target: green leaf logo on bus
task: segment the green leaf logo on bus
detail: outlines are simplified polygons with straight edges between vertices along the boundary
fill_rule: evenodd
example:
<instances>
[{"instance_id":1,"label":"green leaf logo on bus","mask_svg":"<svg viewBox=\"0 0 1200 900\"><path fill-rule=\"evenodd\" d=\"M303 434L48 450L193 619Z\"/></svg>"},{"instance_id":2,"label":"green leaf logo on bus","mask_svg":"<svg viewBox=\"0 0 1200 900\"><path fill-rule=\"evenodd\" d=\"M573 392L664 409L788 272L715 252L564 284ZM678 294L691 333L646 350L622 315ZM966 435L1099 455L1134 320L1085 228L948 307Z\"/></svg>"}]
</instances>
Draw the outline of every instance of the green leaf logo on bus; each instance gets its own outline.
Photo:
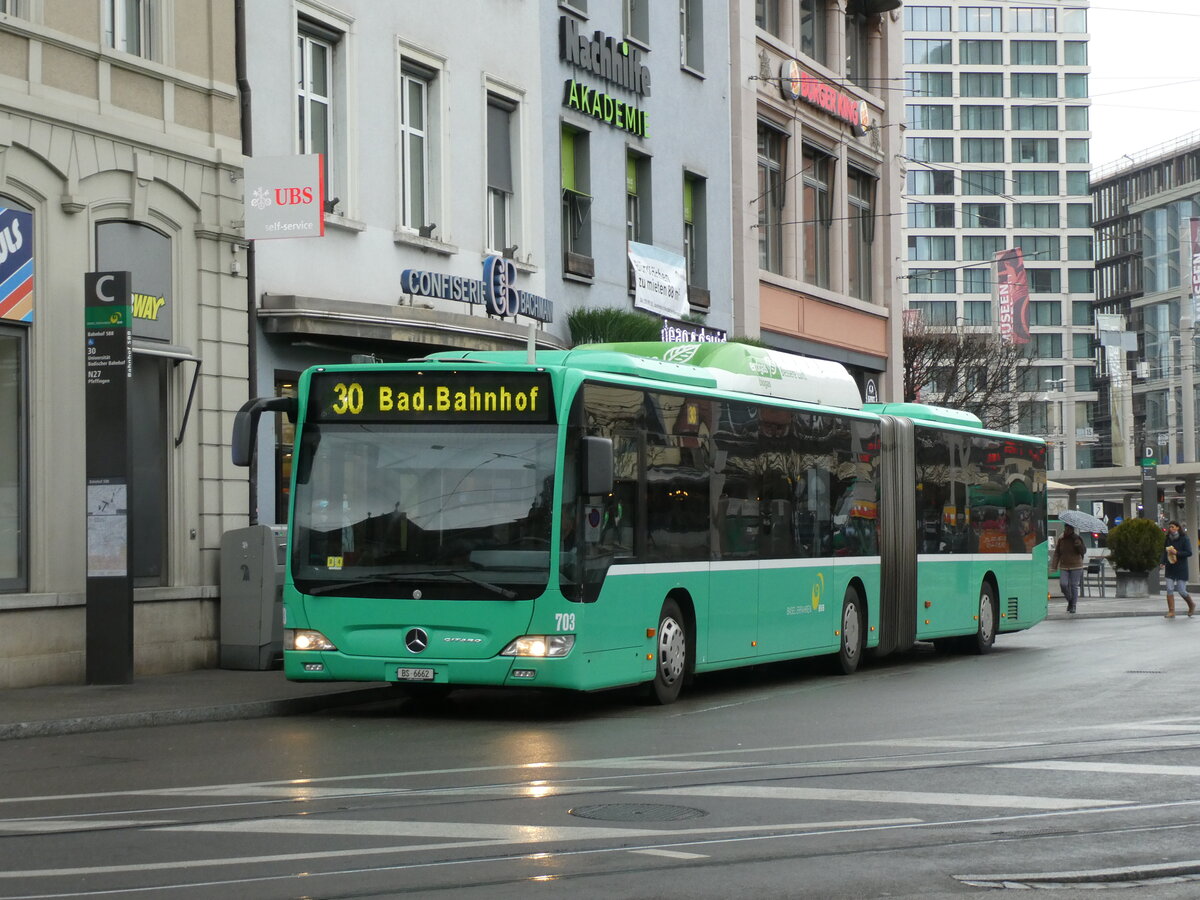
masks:
<instances>
[{"instance_id":1,"label":"green leaf logo on bus","mask_svg":"<svg viewBox=\"0 0 1200 900\"><path fill-rule=\"evenodd\" d=\"M817 581L813 584L811 600L812 604L812 609L817 612L820 608L822 595L825 581L823 572L817 572Z\"/></svg>"}]
</instances>

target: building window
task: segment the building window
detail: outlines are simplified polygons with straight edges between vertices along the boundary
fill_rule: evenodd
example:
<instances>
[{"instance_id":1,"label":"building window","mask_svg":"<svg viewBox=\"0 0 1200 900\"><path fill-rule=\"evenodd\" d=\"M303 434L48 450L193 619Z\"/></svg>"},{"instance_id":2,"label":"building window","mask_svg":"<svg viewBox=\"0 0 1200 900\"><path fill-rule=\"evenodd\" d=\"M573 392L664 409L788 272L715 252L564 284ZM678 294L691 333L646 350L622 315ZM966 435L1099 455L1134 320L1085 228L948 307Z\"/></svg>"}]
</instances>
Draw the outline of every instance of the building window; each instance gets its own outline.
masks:
<instances>
[{"instance_id":1,"label":"building window","mask_svg":"<svg viewBox=\"0 0 1200 900\"><path fill-rule=\"evenodd\" d=\"M590 163L588 134L563 125L561 135L561 175L563 199L562 208L562 237L564 253L564 271L589 277L594 274L591 263L590 180Z\"/></svg>"},{"instance_id":2,"label":"building window","mask_svg":"<svg viewBox=\"0 0 1200 900\"><path fill-rule=\"evenodd\" d=\"M1026 268L1026 272L1028 288L1031 293L1059 293L1061 286L1061 272L1057 269ZM1047 309L1045 313L1046 321L1038 321L1031 324L1052 325L1061 325L1061 308L1059 303L1042 303Z\"/></svg>"},{"instance_id":3,"label":"building window","mask_svg":"<svg viewBox=\"0 0 1200 900\"><path fill-rule=\"evenodd\" d=\"M0 326L0 591L21 592L28 589L28 485L27 436L28 420L26 374L26 329Z\"/></svg>"},{"instance_id":4,"label":"building window","mask_svg":"<svg viewBox=\"0 0 1200 900\"><path fill-rule=\"evenodd\" d=\"M652 244L651 198L652 194L650 158L627 150L626 169L626 230L627 240L647 244Z\"/></svg>"},{"instance_id":5,"label":"building window","mask_svg":"<svg viewBox=\"0 0 1200 900\"><path fill-rule=\"evenodd\" d=\"M910 308L918 313L924 324L937 327L952 326L956 324L956 305L954 301L914 301L910 303ZM943 369L940 374L943 379L949 379L953 374Z\"/></svg>"},{"instance_id":6,"label":"building window","mask_svg":"<svg viewBox=\"0 0 1200 900\"><path fill-rule=\"evenodd\" d=\"M1082 98L1086 99L1089 95L1088 90L1088 76L1085 74L1075 74L1069 73L1064 75L1064 96L1067 98Z\"/></svg>"},{"instance_id":7,"label":"building window","mask_svg":"<svg viewBox=\"0 0 1200 900\"><path fill-rule=\"evenodd\" d=\"M831 216L832 160L826 153L814 147L805 145L802 155L802 206L801 217L803 221L803 280L822 287L829 287L829 269Z\"/></svg>"},{"instance_id":8,"label":"building window","mask_svg":"<svg viewBox=\"0 0 1200 900\"><path fill-rule=\"evenodd\" d=\"M696 71L704 71L703 43L704 32L703 25L703 5L701 0L680 0L680 37L681 65Z\"/></svg>"},{"instance_id":9,"label":"building window","mask_svg":"<svg viewBox=\"0 0 1200 900\"><path fill-rule=\"evenodd\" d=\"M924 130L954 130L954 108L949 105L910 104L906 106L907 127L911 129Z\"/></svg>"},{"instance_id":10,"label":"building window","mask_svg":"<svg viewBox=\"0 0 1200 900\"><path fill-rule=\"evenodd\" d=\"M999 72L972 72L970 73L962 73L960 77L960 96L965 97L1003 97L1003 74Z\"/></svg>"},{"instance_id":11,"label":"building window","mask_svg":"<svg viewBox=\"0 0 1200 900\"><path fill-rule=\"evenodd\" d=\"M1064 108L1065 119L1064 123L1066 131L1086 131L1089 129L1088 118L1088 107L1084 106L1068 106Z\"/></svg>"},{"instance_id":12,"label":"building window","mask_svg":"<svg viewBox=\"0 0 1200 900\"><path fill-rule=\"evenodd\" d=\"M991 268L969 268L963 270L963 294L990 294L992 290ZM990 324L991 318L991 305L990 301L964 301L964 316L967 324L976 325L983 325Z\"/></svg>"},{"instance_id":13,"label":"building window","mask_svg":"<svg viewBox=\"0 0 1200 900\"><path fill-rule=\"evenodd\" d=\"M1070 236L1067 238L1068 244L1068 259L1073 261L1084 260L1091 260L1093 257L1093 238L1090 236Z\"/></svg>"},{"instance_id":14,"label":"building window","mask_svg":"<svg viewBox=\"0 0 1200 900\"><path fill-rule=\"evenodd\" d=\"M1072 337L1072 358L1078 360L1092 358L1093 354L1091 343L1092 341L1092 336L1088 334L1074 334Z\"/></svg>"},{"instance_id":15,"label":"building window","mask_svg":"<svg viewBox=\"0 0 1200 900\"><path fill-rule=\"evenodd\" d=\"M1013 162L1026 163L1045 163L1058 161L1058 138L1013 138L1011 142L1012 146Z\"/></svg>"},{"instance_id":16,"label":"building window","mask_svg":"<svg viewBox=\"0 0 1200 900\"><path fill-rule=\"evenodd\" d=\"M963 259L971 261L991 261L997 252L1005 249L1006 243L1005 238L1001 236L963 236Z\"/></svg>"},{"instance_id":17,"label":"building window","mask_svg":"<svg viewBox=\"0 0 1200 900\"><path fill-rule=\"evenodd\" d=\"M938 236L920 235L918 236L909 236L907 240L909 260L927 260L946 261L955 259L955 236Z\"/></svg>"},{"instance_id":18,"label":"building window","mask_svg":"<svg viewBox=\"0 0 1200 900\"><path fill-rule=\"evenodd\" d=\"M1088 228L1092 227L1092 208L1091 204L1074 203L1067 203L1067 226L1075 228Z\"/></svg>"},{"instance_id":19,"label":"building window","mask_svg":"<svg viewBox=\"0 0 1200 900\"><path fill-rule=\"evenodd\" d=\"M433 133L430 120L430 98L435 80L433 71L411 64L401 70L400 137L402 164L402 223L413 230L426 231L433 225L432 205Z\"/></svg>"},{"instance_id":20,"label":"building window","mask_svg":"<svg viewBox=\"0 0 1200 900\"><path fill-rule=\"evenodd\" d=\"M908 277L909 293L954 293L956 284L955 269L937 269L915 268L910 270Z\"/></svg>"},{"instance_id":21,"label":"building window","mask_svg":"<svg viewBox=\"0 0 1200 900\"><path fill-rule=\"evenodd\" d=\"M874 208L877 179L868 173L852 168L848 172L849 188L848 247L849 282L848 293L853 297L867 301L872 299L872 278L875 224Z\"/></svg>"},{"instance_id":22,"label":"building window","mask_svg":"<svg viewBox=\"0 0 1200 900\"><path fill-rule=\"evenodd\" d=\"M946 32L951 30L951 23L950 6L916 6L904 5L904 31Z\"/></svg>"},{"instance_id":23,"label":"building window","mask_svg":"<svg viewBox=\"0 0 1200 900\"><path fill-rule=\"evenodd\" d=\"M959 40L959 47L960 65L1003 65L1002 51L1003 42L996 40Z\"/></svg>"},{"instance_id":24,"label":"building window","mask_svg":"<svg viewBox=\"0 0 1200 900\"><path fill-rule=\"evenodd\" d=\"M1020 195L1054 196L1058 194L1058 173L1051 171L1018 171L1013 173L1014 185L1013 194Z\"/></svg>"},{"instance_id":25,"label":"building window","mask_svg":"<svg viewBox=\"0 0 1200 900\"><path fill-rule=\"evenodd\" d=\"M967 32L999 32L1003 31L1002 20L1002 10L998 7L961 7L960 12L960 30Z\"/></svg>"},{"instance_id":26,"label":"building window","mask_svg":"<svg viewBox=\"0 0 1200 900\"><path fill-rule=\"evenodd\" d=\"M1073 293L1094 293L1094 269L1076 269L1068 269L1068 292ZM1085 302L1081 307L1089 312L1082 322L1073 320L1073 324L1081 324L1088 325L1092 324L1090 312L1090 305Z\"/></svg>"},{"instance_id":27,"label":"building window","mask_svg":"<svg viewBox=\"0 0 1200 900\"><path fill-rule=\"evenodd\" d=\"M1094 325L1093 309L1091 301L1073 301L1071 305L1072 307L1072 325L1082 326L1086 326L1090 327ZM1088 275L1092 274L1092 270L1069 270L1069 276L1077 272L1085 271ZM1086 292L1091 293L1091 284L1089 278L1088 288ZM1074 286L1071 286L1071 290L1074 291ZM1073 282L1075 279L1069 279Z\"/></svg>"},{"instance_id":28,"label":"building window","mask_svg":"<svg viewBox=\"0 0 1200 900\"><path fill-rule=\"evenodd\" d=\"M1010 45L1011 65L1057 65L1056 43L1052 41L1013 40Z\"/></svg>"},{"instance_id":29,"label":"building window","mask_svg":"<svg viewBox=\"0 0 1200 900\"><path fill-rule=\"evenodd\" d=\"M1073 65L1084 66L1088 65L1087 42L1075 41L1064 41L1064 61L1066 65Z\"/></svg>"},{"instance_id":30,"label":"building window","mask_svg":"<svg viewBox=\"0 0 1200 900\"><path fill-rule=\"evenodd\" d=\"M1029 235L1016 235L1013 240L1014 247L1021 249L1025 261L1052 261L1060 259L1060 238L1056 235L1049 236Z\"/></svg>"},{"instance_id":31,"label":"building window","mask_svg":"<svg viewBox=\"0 0 1200 900\"><path fill-rule=\"evenodd\" d=\"M1078 34L1087 32L1087 10L1080 8L1063 9L1062 20L1062 31L1065 33Z\"/></svg>"},{"instance_id":32,"label":"building window","mask_svg":"<svg viewBox=\"0 0 1200 900\"><path fill-rule=\"evenodd\" d=\"M1074 389L1078 392L1087 392L1095 390L1094 377L1094 368L1090 366L1074 366Z\"/></svg>"},{"instance_id":33,"label":"building window","mask_svg":"<svg viewBox=\"0 0 1200 900\"><path fill-rule=\"evenodd\" d=\"M908 226L916 228L954 228L954 203L909 203L907 207L908 217Z\"/></svg>"},{"instance_id":34,"label":"building window","mask_svg":"<svg viewBox=\"0 0 1200 900\"><path fill-rule=\"evenodd\" d=\"M785 205L785 196L783 188L783 176L787 137L782 132L764 123L759 123L757 136L758 148L758 211L759 266L764 270L782 274L783 239L782 232L783 212Z\"/></svg>"},{"instance_id":35,"label":"building window","mask_svg":"<svg viewBox=\"0 0 1200 900\"><path fill-rule=\"evenodd\" d=\"M992 305L990 301L963 301L963 324L970 326L986 326L991 324L991 317Z\"/></svg>"},{"instance_id":36,"label":"building window","mask_svg":"<svg viewBox=\"0 0 1200 900\"><path fill-rule=\"evenodd\" d=\"M1040 7L1036 8L1010 8L1010 30L1020 32L1053 33L1057 31L1055 12L1052 8Z\"/></svg>"},{"instance_id":37,"label":"building window","mask_svg":"<svg viewBox=\"0 0 1200 900\"><path fill-rule=\"evenodd\" d=\"M106 45L114 49L147 59L160 59L157 31L159 20L158 0L102 0L103 26Z\"/></svg>"},{"instance_id":38,"label":"building window","mask_svg":"<svg viewBox=\"0 0 1200 900\"><path fill-rule=\"evenodd\" d=\"M867 16L851 8L845 14L845 32L846 76L849 81L861 86L870 85L869 29ZM946 56L950 53L950 43L946 41Z\"/></svg>"},{"instance_id":39,"label":"building window","mask_svg":"<svg viewBox=\"0 0 1200 900\"><path fill-rule=\"evenodd\" d=\"M515 205L513 158L520 159L520 153L514 154L512 144L514 133L513 123L516 106L511 100L489 93L487 101L487 245L489 249L500 252L515 245L513 221Z\"/></svg>"},{"instance_id":40,"label":"building window","mask_svg":"<svg viewBox=\"0 0 1200 900\"><path fill-rule=\"evenodd\" d=\"M1013 226L1020 228L1057 228L1059 224L1059 205L1055 203L1014 203L1013 208Z\"/></svg>"},{"instance_id":41,"label":"building window","mask_svg":"<svg viewBox=\"0 0 1200 900\"><path fill-rule=\"evenodd\" d=\"M689 286L700 288L707 288L706 179L689 173L685 173L683 183L684 254L686 260L687 278Z\"/></svg>"},{"instance_id":42,"label":"building window","mask_svg":"<svg viewBox=\"0 0 1200 900\"><path fill-rule=\"evenodd\" d=\"M757 27L775 36L780 36L780 19L779 0L755 0L755 22Z\"/></svg>"},{"instance_id":43,"label":"building window","mask_svg":"<svg viewBox=\"0 0 1200 900\"><path fill-rule=\"evenodd\" d=\"M1037 333L1032 335L1028 345L1029 351L1028 355L1036 359L1043 359L1062 358L1062 335L1057 333Z\"/></svg>"},{"instance_id":44,"label":"building window","mask_svg":"<svg viewBox=\"0 0 1200 900\"><path fill-rule=\"evenodd\" d=\"M333 61L336 36L331 32L301 18L297 38L297 71L298 111L297 154L322 154L324 169L323 175L328 195L332 196L329 175L333 104Z\"/></svg>"},{"instance_id":45,"label":"building window","mask_svg":"<svg viewBox=\"0 0 1200 900\"><path fill-rule=\"evenodd\" d=\"M905 76L905 96L928 97L951 97L953 93L953 77L951 72L907 72Z\"/></svg>"},{"instance_id":46,"label":"building window","mask_svg":"<svg viewBox=\"0 0 1200 900\"><path fill-rule=\"evenodd\" d=\"M961 172L961 189L964 195L992 195L999 196L1007 193L1005 182L1005 172L998 170L973 170Z\"/></svg>"},{"instance_id":47,"label":"building window","mask_svg":"<svg viewBox=\"0 0 1200 900\"><path fill-rule=\"evenodd\" d=\"M962 162L980 162L985 163L1004 162L1004 140L1000 138L961 138Z\"/></svg>"},{"instance_id":48,"label":"building window","mask_svg":"<svg viewBox=\"0 0 1200 900\"><path fill-rule=\"evenodd\" d=\"M1066 174L1066 193L1070 196L1088 196L1090 191L1090 176L1088 172L1084 171L1068 171Z\"/></svg>"},{"instance_id":49,"label":"building window","mask_svg":"<svg viewBox=\"0 0 1200 900\"><path fill-rule=\"evenodd\" d=\"M912 195L952 195L954 191L954 176L952 172L946 171L918 170L910 170L907 174L907 192Z\"/></svg>"},{"instance_id":50,"label":"building window","mask_svg":"<svg viewBox=\"0 0 1200 900\"><path fill-rule=\"evenodd\" d=\"M905 63L922 65L931 64L952 64L952 41L944 39L905 39Z\"/></svg>"},{"instance_id":51,"label":"building window","mask_svg":"<svg viewBox=\"0 0 1200 900\"><path fill-rule=\"evenodd\" d=\"M1057 75L1053 73L1012 73L1010 81L1010 96L1016 98L1046 98L1057 97Z\"/></svg>"},{"instance_id":52,"label":"building window","mask_svg":"<svg viewBox=\"0 0 1200 900\"><path fill-rule=\"evenodd\" d=\"M1088 139L1073 139L1069 138L1065 140L1066 146L1066 162L1071 163L1087 163L1090 159Z\"/></svg>"},{"instance_id":53,"label":"building window","mask_svg":"<svg viewBox=\"0 0 1200 900\"><path fill-rule=\"evenodd\" d=\"M1014 105L1011 109L1011 127L1013 131L1052 131L1058 129L1058 112L1057 107L1044 105L1032 106L1018 106Z\"/></svg>"},{"instance_id":54,"label":"building window","mask_svg":"<svg viewBox=\"0 0 1200 900\"><path fill-rule=\"evenodd\" d=\"M801 53L821 63L826 63L826 36L827 28L826 15L827 0L800 0L800 21Z\"/></svg>"},{"instance_id":55,"label":"building window","mask_svg":"<svg viewBox=\"0 0 1200 900\"><path fill-rule=\"evenodd\" d=\"M964 228L1005 228L1005 203L964 203L962 207L962 224Z\"/></svg>"},{"instance_id":56,"label":"building window","mask_svg":"<svg viewBox=\"0 0 1200 900\"><path fill-rule=\"evenodd\" d=\"M643 46L649 46L649 0L623 0L623 25L625 37L632 39Z\"/></svg>"},{"instance_id":57,"label":"building window","mask_svg":"<svg viewBox=\"0 0 1200 900\"><path fill-rule=\"evenodd\" d=\"M913 161L938 162L950 162L954 161L953 150L953 138L942 138L907 137L906 142L906 156Z\"/></svg>"},{"instance_id":58,"label":"building window","mask_svg":"<svg viewBox=\"0 0 1200 900\"><path fill-rule=\"evenodd\" d=\"M1003 107L998 105L963 105L960 109L960 127L964 130L1004 130Z\"/></svg>"}]
</instances>

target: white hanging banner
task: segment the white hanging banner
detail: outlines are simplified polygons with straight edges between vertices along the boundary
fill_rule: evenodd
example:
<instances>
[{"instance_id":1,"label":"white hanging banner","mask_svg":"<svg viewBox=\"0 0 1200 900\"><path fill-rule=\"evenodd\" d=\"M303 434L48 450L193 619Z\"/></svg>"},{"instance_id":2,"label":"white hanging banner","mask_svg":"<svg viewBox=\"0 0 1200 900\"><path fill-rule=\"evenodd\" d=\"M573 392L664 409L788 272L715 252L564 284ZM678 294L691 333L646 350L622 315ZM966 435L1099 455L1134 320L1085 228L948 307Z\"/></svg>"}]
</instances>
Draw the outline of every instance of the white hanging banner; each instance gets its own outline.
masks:
<instances>
[{"instance_id":1,"label":"white hanging banner","mask_svg":"<svg viewBox=\"0 0 1200 900\"><path fill-rule=\"evenodd\" d=\"M635 284L634 306L662 316L681 318L688 313L686 262L685 257L646 244L630 241L628 245L628 257L633 268Z\"/></svg>"}]
</instances>

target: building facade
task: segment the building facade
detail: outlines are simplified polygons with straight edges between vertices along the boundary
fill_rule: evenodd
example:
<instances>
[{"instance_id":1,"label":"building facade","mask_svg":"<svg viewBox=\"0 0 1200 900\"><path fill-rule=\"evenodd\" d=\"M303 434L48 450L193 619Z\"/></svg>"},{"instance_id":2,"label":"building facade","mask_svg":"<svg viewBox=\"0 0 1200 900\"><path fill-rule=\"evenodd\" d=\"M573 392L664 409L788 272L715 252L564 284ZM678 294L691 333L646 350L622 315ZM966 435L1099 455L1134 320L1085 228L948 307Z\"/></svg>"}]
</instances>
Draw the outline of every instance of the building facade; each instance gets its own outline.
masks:
<instances>
[{"instance_id":1,"label":"building facade","mask_svg":"<svg viewBox=\"0 0 1200 900\"><path fill-rule=\"evenodd\" d=\"M1200 349L1195 327L1200 245L1200 133L1190 133L1177 140L1130 155L1095 172L1092 185L1097 244L1096 351L1100 366L1097 428L1103 453L1098 462L1112 469L1091 474L1110 477L1080 480L1084 495L1121 503L1124 514L1134 514L1143 499L1139 466L1146 460L1154 460L1161 499L1155 512L1164 523L1173 518L1190 525L1189 532L1196 534L1197 416L1196 362Z\"/></svg>"},{"instance_id":2,"label":"building facade","mask_svg":"<svg viewBox=\"0 0 1200 900\"><path fill-rule=\"evenodd\" d=\"M677 308L677 327L727 329L730 321L729 195L728 21L697 0L671 7L635 0L498 5L480 0L456 4L454 17L436 4L399 5L353 0L338 3L274 0L245 5L254 158L324 154L327 204L324 237L255 241L254 393L288 393L305 366L349 362L357 355L398 362L441 350L559 348L571 345L569 318L575 309L637 308L629 253L630 241L687 269L688 295ZM285 522L291 446L288 424L281 418L262 422L252 504L257 522ZM510 264L517 288L533 299L512 315L491 314L471 289L495 256Z\"/></svg>"},{"instance_id":3,"label":"building facade","mask_svg":"<svg viewBox=\"0 0 1200 900\"><path fill-rule=\"evenodd\" d=\"M928 326L986 331L998 327L994 260L1001 251L1021 250L1028 289L1028 352L1035 361L1021 383L1012 386L1017 397L1016 426L1021 432L1045 437L1052 448L1051 466L1061 472L1095 465L1097 396L1092 346L1093 246L1090 193L1087 3L1074 0L1036 5L955 0L936 4L907 3L904 8L905 186L904 190L905 284L908 305Z\"/></svg>"},{"instance_id":4,"label":"building facade","mask_svg":"<svg viewBox=\"0 0 1200 900\"><path fill-rule=\"evenodd\" d=\"M85 455L85 273L128 270L133 294L132 362L127 374L133 416L129 554L120 561L133 578L137 673L161 672L215 665L218 550L223 531L244 522L246 504L227 458L228 429L243 394L246 372L246 282L238 275L241 166L233 0L44 3L33 0L8 0L0 5L0 267L0 528L0 688L84 679L86 578L91 571Z\"/></svg>"},{"instance_id":5,"label":"building facade","mask_svg":"<svg viewBox=\"0 0 1200 900\"><path fill-rule=\"evenodd\" d=\"M892 262L898 255L899 227L895 215L900 194L900 107L892 87L900 75L901 21L898 3L852 0L767 0L732 5L732 68L738 81L733 93L734 326L781 350L842 362L850 369L867 399L894 399L899 387L900 331Z\"/></svg>"}]
</instances>

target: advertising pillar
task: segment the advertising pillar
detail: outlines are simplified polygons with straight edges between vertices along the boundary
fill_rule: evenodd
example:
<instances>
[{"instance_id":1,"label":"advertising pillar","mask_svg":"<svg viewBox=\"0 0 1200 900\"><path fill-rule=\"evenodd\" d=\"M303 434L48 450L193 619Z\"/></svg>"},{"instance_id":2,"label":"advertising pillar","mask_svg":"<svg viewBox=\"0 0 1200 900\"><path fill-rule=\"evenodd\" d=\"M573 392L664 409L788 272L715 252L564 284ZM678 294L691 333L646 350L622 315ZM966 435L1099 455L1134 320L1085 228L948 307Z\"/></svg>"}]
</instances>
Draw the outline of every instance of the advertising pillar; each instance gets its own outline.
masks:
<instances>
[{"instance_id":1,"label":"advertising pillar","mask_svg":"<svg viewBox=\"0 0 1200 900\"><path fill-rule=\"evenodd\" d=\"M133 681L133 586L130 565L130 422L128 398L132 369L130 274L126 272L85 273L86 530L87 534L85 669L87 684L127 684Z\"/></svg>"}]
</instances>

